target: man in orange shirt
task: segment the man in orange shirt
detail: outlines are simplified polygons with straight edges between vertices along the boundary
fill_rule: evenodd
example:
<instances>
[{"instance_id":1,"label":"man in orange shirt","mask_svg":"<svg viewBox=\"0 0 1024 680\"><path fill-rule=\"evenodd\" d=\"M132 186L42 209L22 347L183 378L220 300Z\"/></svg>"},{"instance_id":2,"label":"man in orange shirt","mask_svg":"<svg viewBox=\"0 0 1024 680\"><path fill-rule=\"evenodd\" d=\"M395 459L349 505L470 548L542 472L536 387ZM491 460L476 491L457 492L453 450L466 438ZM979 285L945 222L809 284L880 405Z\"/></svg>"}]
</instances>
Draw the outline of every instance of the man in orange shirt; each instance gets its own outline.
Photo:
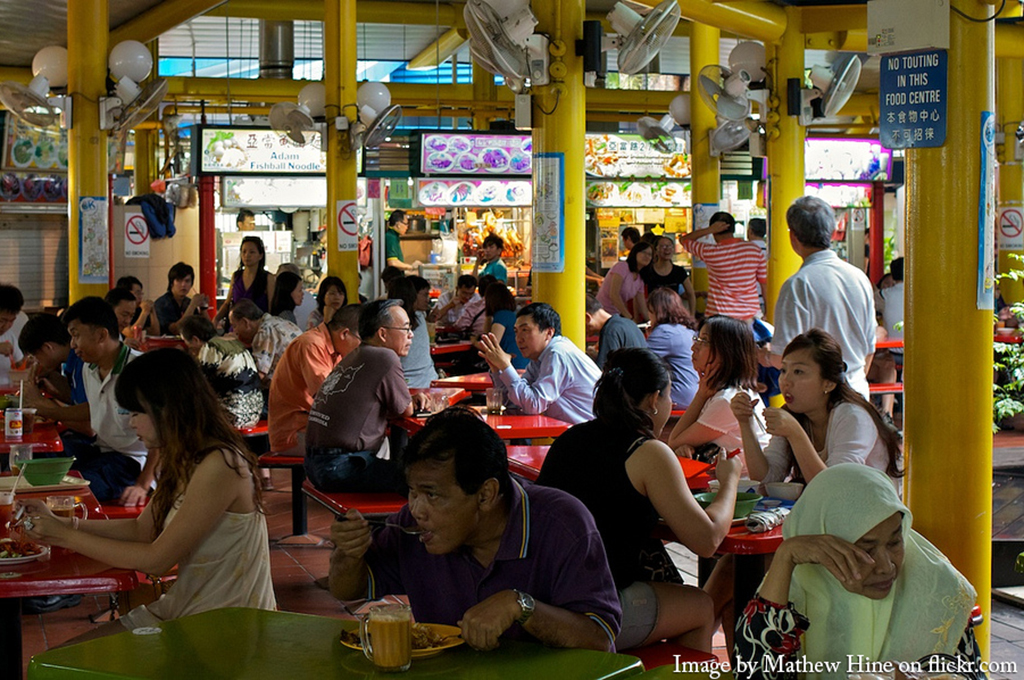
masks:
<instances>
[{"instance_id":1,"label":"man in orange shirt","mask_svg":"<svg viewBox=\"0 0 1024 680\"><path fill-rule=\"evenodd\" d=\"M305 433L310 407L322 382L340 360L361 343L358 329L359 305L349 305L340 309L328 323L322 324L302 334L288 345L274 373L269 394L268 427L271 450L278 454L305 456Z\"/></svg>"}]
</instances>

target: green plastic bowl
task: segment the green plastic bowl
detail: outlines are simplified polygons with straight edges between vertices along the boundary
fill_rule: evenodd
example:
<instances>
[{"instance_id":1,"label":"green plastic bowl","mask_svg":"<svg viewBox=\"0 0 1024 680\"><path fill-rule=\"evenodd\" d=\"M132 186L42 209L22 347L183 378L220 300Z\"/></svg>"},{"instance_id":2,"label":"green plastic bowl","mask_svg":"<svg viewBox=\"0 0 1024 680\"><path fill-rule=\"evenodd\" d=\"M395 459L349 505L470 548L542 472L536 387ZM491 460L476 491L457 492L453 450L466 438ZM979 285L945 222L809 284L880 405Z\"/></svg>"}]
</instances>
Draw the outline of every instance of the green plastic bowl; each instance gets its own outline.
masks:
<instances>
[{"instance_id":1,"label":"green plastic bowl","mask_svg":"<svg viewBox=\"0 0 1024 680\"><path fill-rule=\"evenodd\" d=\"M733 518L736 519L745 517L751 513L756 505L763 498L760 494L742 492L737 494L737 498ZM693 495L702 508L707 508L714 500L718 492L705 492Z\"/></svg>"},{"instance_id":2,"label":"green plastic bowl","mask_svg":"<svg viewBox=\"0 0 1024 680\"><path fill-rule=\"evenodd\" d=\"M75 457L64 457L60 458L44 458L22 461L18 464L24 466L24 479L33 486L46 486L60 484L72 465Z\"/></svg>"}]
</instances>

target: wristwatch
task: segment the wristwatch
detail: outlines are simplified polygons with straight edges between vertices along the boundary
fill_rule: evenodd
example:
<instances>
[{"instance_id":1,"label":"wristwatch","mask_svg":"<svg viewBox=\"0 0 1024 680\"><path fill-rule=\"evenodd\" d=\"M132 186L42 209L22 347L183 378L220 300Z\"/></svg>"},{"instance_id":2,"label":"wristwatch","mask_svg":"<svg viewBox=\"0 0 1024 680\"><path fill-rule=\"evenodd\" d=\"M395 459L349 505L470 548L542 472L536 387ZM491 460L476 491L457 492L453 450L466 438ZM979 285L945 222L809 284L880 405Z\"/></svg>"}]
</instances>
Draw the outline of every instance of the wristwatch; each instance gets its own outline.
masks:
<instances>
[{"instance_id":1,"label":"wristwatch","mask_svg":"<svg viewBox=\"0 0 1024 680\"><path fill-rule=\"evenodd\" d=\"M528 621L533 614L535 609L535 599L529 594L513 588L513 590L517 597L517 602L520 606L521 612L520 616L516 619L516 623L522 626Z\"/></svg>"}]
</instances>

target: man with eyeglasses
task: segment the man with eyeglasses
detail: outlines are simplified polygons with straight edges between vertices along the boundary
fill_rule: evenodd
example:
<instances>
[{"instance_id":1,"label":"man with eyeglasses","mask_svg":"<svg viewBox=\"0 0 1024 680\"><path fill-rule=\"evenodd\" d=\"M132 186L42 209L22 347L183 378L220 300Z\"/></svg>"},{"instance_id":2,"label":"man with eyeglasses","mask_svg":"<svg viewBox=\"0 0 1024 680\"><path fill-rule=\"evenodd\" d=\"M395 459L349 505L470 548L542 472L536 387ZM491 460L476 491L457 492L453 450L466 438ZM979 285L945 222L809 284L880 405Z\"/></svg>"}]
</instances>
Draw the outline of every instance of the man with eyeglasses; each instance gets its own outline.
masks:
<instances>
[{"instance_id":1,"label":"man with eyeglasses","mask_svg":"<svg viewBox=\"0 0 1024 680\"><path fill-rule=\"evenodd\" d=\"M399 360L408 353L413 335L408 317L399 300L374 300L363 306L359 316L360 345L344 357L324 380L313 401L306 431L306 473L312 484L324 492L363 492L404 491L405 483L401 470L392 460L398 456L386 434L388 418L413 414L415 404L420 405L420 395L411 396Z\"/></svg>"},{"instance_id":2,"label":"man with eyeglasses","mask_svg":"<svg viewBox=\"0 0 1024 680\"><path fill-rule=\"evenodd\" d=\"M388 227L385 233L385 257L386 265L395 267L404 271L416 269L422 264L417 260L410 264L405 263L400 238L407 232L409 227L408 218L405 212L399 209L392 212L388 219Z\"/></svg>"}]
</instances>

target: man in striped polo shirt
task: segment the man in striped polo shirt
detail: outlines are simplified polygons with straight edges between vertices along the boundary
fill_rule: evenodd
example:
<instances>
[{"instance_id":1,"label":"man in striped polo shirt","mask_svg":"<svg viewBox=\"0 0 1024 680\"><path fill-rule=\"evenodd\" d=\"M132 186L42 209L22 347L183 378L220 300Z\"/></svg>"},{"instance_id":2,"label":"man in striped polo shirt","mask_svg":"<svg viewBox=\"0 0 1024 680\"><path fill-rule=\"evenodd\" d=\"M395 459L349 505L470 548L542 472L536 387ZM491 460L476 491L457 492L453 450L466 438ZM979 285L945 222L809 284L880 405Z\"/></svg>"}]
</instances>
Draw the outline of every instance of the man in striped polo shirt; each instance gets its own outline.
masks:
<instances>
[{"instance_id":1,"label":"man in striped polo shirt","mask_svg":"<svg viewBox=\"0 0 1024 680\"><path fill-rule=\"evenodd\" d=\"M761 310L758 294L758 284L765 287L767 279L766 258L764 252L757 244L734 237L735 218L727 212L717 212L710 218L708 227L697 229L679 237L683 249L704 261L708 271L709 287L706 310L706 316L725 315L747 322L759 315ZM698 240L709 234L714 236L715 244L705 243Z\"/></svg>"}]
</instances>

